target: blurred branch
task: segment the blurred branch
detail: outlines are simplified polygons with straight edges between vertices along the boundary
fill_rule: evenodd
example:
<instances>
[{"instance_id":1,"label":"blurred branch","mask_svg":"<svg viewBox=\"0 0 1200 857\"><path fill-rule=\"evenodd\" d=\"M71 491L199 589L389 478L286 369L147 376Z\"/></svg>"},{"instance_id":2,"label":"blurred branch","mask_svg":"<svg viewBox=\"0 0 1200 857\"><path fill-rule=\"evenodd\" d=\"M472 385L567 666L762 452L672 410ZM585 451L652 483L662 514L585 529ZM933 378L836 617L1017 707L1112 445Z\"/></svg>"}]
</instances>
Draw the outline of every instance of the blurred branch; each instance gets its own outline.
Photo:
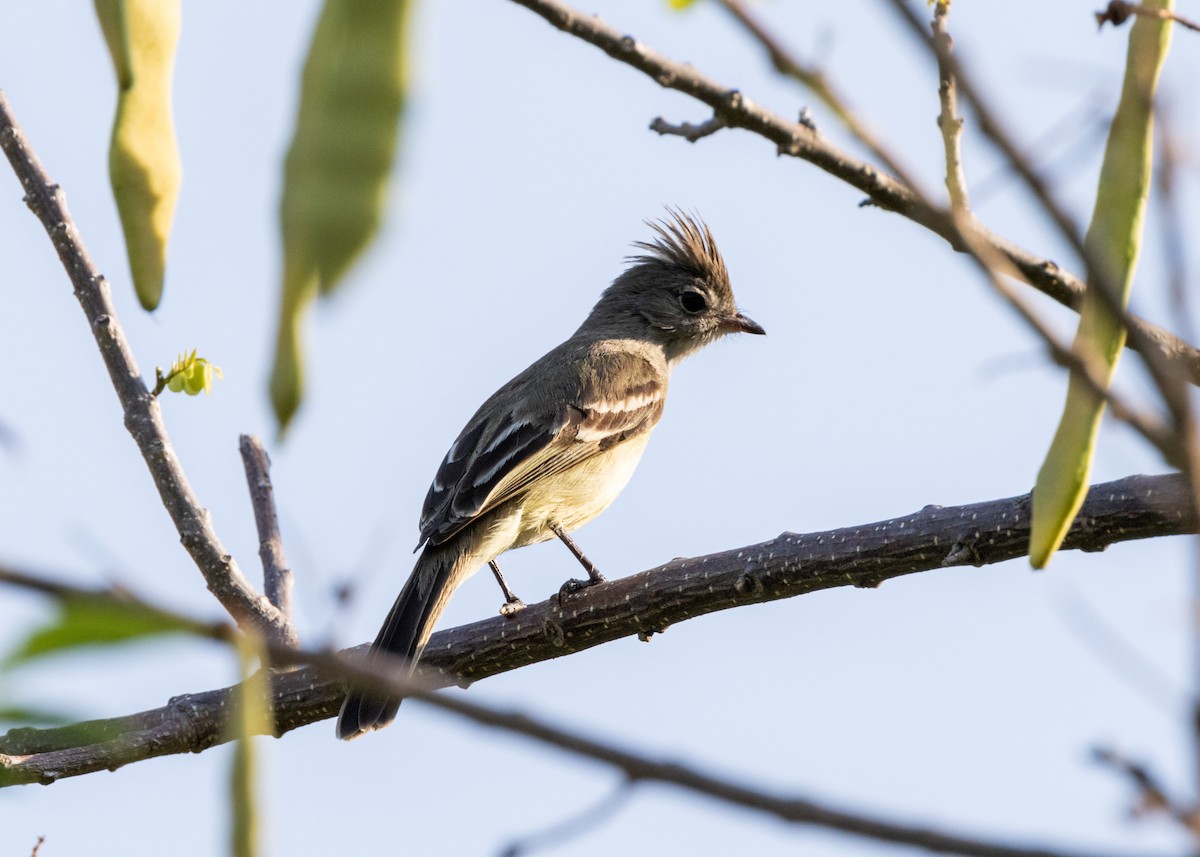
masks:
<instances>
[{"instance_id":1,"label":"blurred branch","mask_svg":"<svg viewBox=\"0 0 1200 857\"><path fill-rule=\"evenodd\" d=\"M595 803L584 808L569 818L556 823L551 827L513 840L499 851L500 857L521 857L541 849L559 847L592 831L612 818L632 798L637 780L627 776L617 784L616 788Z\"/></svg>"},{"instance_id":2,"label":"blurred branch","mask_svg":"<svg viewBox=\"0 0 1200 857\"><path fill-rule=\"evenodd\" d=\"M692 66L671 60L630 36L624 35L596 16L583 15L559 0L512 0L542 17L555 27L597 47L614 59L643 72L662 86L688 95L711 107L714 115L730 127L747 130L776 144L778 153L805 160L867 195L875 206L900 214L947 240L957 251L963 248L963 239L951 213L922 205L909 186L837 148L808 124L785 120L738 92L713 81ZM1007 258L1023 280L1065 306L1077 310L1084 294L1084 283L1049 260L1037 256L980 227L978 236L997 253ZM1192 383L1200 384L1200 350L1160 327L1133 317L1132 329L1141 336L1131 336L1130 347L1137 349L1149 342L1184 373Z\"/></svg>"},{"instance_id":3,"label":"blurred branch","mask_svg":"<svg viewBox=\"0 0 1200 857\"><path fill-rule=\"evenodd\" d=\"M1092 360L1059 342L1052 330L1006 282L1003 275L1021 277L1008 259L992 247L969 208L966 184L961 162L961 141L963 120L957 116L956 81L949 58L953 42L945 26L950 4L937 1L931 26L932 39L937 46L940 112L938 122L943 140L950 207L948 214L958 233L957 249L970 255L990 284L1043 340L1056 363L1076 373L1097 397L1111 405L1113 416L1130 425L1158 449L1168 463L1177 467L1187 461L1183 443L1159 421L1138 412L1111 391L1099 366ZM802 64L788 53L779 40L749 14L739 0L719 0L766 50L776 68L810 88L839 117L854 136L895 172L899 170L898 161L855 117L848 106L819 72ZM927 211L940 213L936 205L918 186L908 181L909 190L916 203Z\"/></svg>"},{"instance_id":4,"label":"blurred branch","mask_svg":"<svg viewBox=\"0 0 1200 857\"><path fill-rule=\"evenodd\" d=\"M1098 763L1118 772L1131 781L1137 791L1137 800L1132 809L1132 815L1144 815L1159 812L1168 814L1192 836L1200 836L1200 808L1184 805L1171 799L1167 791L1144 764L1137 762L1110 748L1097 747L1092 750L1093 759Z\"/></svg>"},{"instance_id":5,"label":"blurred branch","mask_svg":"<svg viewBox=\"0 0 1200 857\"><path fill-rule=\"evenodd\" d=\"M1124 325L1128 334L1126 345L1139 352L1175 423L1174 427L1184 459L1184 469L1191 478L1196 502L1200 505L1200 470L1192 424L1193 420L1185 384L1199 384L1194 365L1180 363L1173 349L1127 310L1107 272L1107 266L1097 264L1076 224L1028 159L1019 150L1014 140L961 62L950 52L948 44L938 39L935 33L926 33L919 17L904 0L886 0L916 39L932 54L939 66L955 76L958 89L974 111L981 131L999 150L1085 265L1092 289L1108 311Z\"/></svg>"},{"instance_id":6,"label":"blurred branch","mask_svg":"<svg viewBox=\"0 0 1200 857\"><path fill-rule=\"evenodd\" d=\"M928 506L917 513L887 521L808 535L786 533L770 541L697 558L675 560L660 567L598 585L560 606L555 598L530 606L512 618L496 617L433 635L422 661L422 676L437 685L463 684L628 637L662 632L674 624L713 612L848 585L871 588L898 576L954 566L981 566L1023 556L1028 549L1029 494L959 507ZM228 740L223 727L231 697L229 688L175 697L164 707L127 716L50 729L17 728L0 737L0 784L49 783L158 756L200 751ZM1134 476L1093 487L1062 548L1095 551L1122 541L1197 532L1186 486L1181 476ZM310 668L270 676L276 735L336 715L343 693L341 684L327 673ZM22 582L10 573L0 573L0 581ZM209 637L229 633L214 625Z\"/></svg>"},{"instance_id":7,"label":"blurred branch","mask_svg":"<svg viewBox=\"0 0 1200 857\"><path fill-rule=\"evenodd\" d=\"M727 10L745 30L766 52L773 66L778 72L795 80L811 92L843 125L847 130L869 150L892 175L911 188L916 187L912 176L880 141L850 107L848 100L841 96L832 83L819 67L802 61L751 14L741 0L719 0L720 5Z\"/></svg>"},{"instance_id":8,"label":"blurred branch","mask_svg":"<svg viewBox=\"0 0 1200 857\"><path fill-rule=\"evenodd\" d=\"M1168 9L1156 8L1151 8L1138 4L1126 2L1122 0L1112 0L1104 10L1095 14L1098 26L1102 28L1105 23L1110 23L1114 26L1121 26L1130 16L1137 15L1155 18L1162 20L1171 20L1188 29L1195 31L1200 31L1200 25Z\"/></svg>"},{"instance_id":9,"label":"blurred branch","mask_svg":"<svg viewBox=\"0 0 1200 857\"><path fill-rule=\"evenodd\" d=\"M715 115L701 124L694 124L686 122L676 123L671 123L660 117L656 117L650 124L650 129L662 135L670 135L682 137L693 143L703 138L713 134L727 126L720 116Z\"/></svg>"},{"instance_id":10,"label":"blurred branch","mask_svg":"<svg viewBox=\"0 0 1200 857\"><path fill-rule=\"evenodd\" d=\"M849 812L804 798L777 795L677 763L661 761L602 742L526 714L495 709L454 695L437 693L437 686L425 676L411 677L405 661L392 658L370 660L322 651L307 651L269 642L265 647L271 666L309 665L309 669L291 673L260 673L235 688L171 700L171 708L192 713L192 725L200 723L196 714L207 708L209 719L217 720L217 741L230 739L238 733L225 727L236 714L235 697L251 693L253 682L273 682L272 698L280 699L279 685L305 673L314 673L330 683L348 684L397 693L477 723L530 739L621 770L630 784L646 781L665 783L728 804L754 810L788 822L818 826L877 841L975 857L1089 857L1084 854L1005 844L941 832L930 828L896 823L859 812ZM7 743L15 734L28 745L36 745L52 734L96 735L111 728L116 721L99 721L55 730L15 730L3 739ZM29 773L31 757L43 762L52 754L26 745L24 755L0 756L0 785L31 781L19 779L22 772ZM33 585L40 591L75 592L77 588L40 580ZM50 783L70 773L58 768L44 771L38 782ZM243 726L250 730L266 727L249 718ZM115 741L133 737L117 731ZM58 760L70 765L70 756Z\"/></svg>"},{"instance_id":11,"label":"blurred branch","mask_svg":"<svg viewBox=\"0 0 1200 857\"><path fill-rule=\"evenodd\" d=\"M95 267L68 212L62 189L51 181L14 118L5 95L0 90L0 144L23 187L27 205L43 225L67 273L94 336L121 405L126 426L144 458L164 504L175 525L183 545L203 575L208 588L240 626L261 629L264 634L277 635L285 623L280 611L256 593L215 533L208 512L198 502L169 439L159 405L147 389L115 312L107 282Z\"/></svg>"},{"instance_id":12,"label":"blurred branch","mask_svg":"<svg viewBox=\"0 0 1200 857\"><path fill-rule=\"evenodd\" d=\"M260 542L259 553L263 568L264 593L269 601L279 611L281 622L277 641L292 646L298 645L299 639L293 622L291 601L294 582L292 572L287 566L278 521L272 486L269 475L270 460L258 437L251 435L240 435L239 449L242 456Z\"/></svg>"}]
</instances>

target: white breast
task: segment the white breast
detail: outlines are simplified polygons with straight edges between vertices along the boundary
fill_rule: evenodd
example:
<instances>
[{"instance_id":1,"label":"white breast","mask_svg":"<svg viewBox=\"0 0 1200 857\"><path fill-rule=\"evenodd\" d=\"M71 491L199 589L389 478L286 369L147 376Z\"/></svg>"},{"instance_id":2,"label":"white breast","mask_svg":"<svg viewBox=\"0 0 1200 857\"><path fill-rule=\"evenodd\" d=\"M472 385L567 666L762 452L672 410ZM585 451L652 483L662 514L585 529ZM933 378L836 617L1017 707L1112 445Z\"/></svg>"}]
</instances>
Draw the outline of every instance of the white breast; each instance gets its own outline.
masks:
<instances>
[{"instance_id":1,"label":"white breast","mask_svg":"<svg viewBox=\"0 0 1200 857\"><path fill-rule=\"evenodd\" d=\"M644 433L616 446L612 449L588 459L571 469L552 478L542 479L523 498L520 531L512 547L518 547L547 540L554 537L549 525L553 522L569 532L590 521L606 509L626 486L643 454L651 432Z\"/></svg>"}]
</instances>

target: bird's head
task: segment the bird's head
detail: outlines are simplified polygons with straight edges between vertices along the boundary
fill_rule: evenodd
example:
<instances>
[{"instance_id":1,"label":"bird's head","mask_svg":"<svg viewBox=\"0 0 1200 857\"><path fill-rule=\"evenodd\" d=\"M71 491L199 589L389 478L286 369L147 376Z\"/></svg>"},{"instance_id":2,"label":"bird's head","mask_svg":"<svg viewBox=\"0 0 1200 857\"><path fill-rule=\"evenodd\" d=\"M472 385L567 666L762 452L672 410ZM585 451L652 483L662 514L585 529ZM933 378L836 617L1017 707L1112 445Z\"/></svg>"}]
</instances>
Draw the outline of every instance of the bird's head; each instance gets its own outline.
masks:
<instances>
[{"instance_id":1,"label":"bird's head","mask_svg":"<svg viewBox=\"0 0 1200 857\"><path fill-rule=\"evenodd\" d=\"M645 336L662 345L671 363L726 334L738 332L765 334L763 328L738 310L730 284L728 271L708 227L698 218L670 208L666 219L647 223L656 234L652 241L634 244L643 253L629 257L630 267L609 286L594 309L589 322L602 322L622 327L636 322Z\"/></svg>"}]
</instances>

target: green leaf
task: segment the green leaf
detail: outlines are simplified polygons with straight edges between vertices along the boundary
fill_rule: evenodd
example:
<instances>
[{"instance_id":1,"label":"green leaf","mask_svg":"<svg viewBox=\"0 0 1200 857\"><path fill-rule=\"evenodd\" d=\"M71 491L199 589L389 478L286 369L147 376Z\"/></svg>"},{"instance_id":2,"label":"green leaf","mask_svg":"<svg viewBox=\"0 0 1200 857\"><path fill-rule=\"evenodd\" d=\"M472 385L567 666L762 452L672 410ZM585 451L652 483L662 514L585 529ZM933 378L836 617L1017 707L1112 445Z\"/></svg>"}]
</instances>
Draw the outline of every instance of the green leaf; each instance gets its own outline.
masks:
<instances>
[{"instance_id":1,"label":"green leaf","mask_svg":"<svg viewBox=\"0 0 1200 857\"><path fill-rule=\"evenodd\" d=\"M106 595L77 595L66 597L59 602L57 614L52 620L29 634L4 661L4 668L12 668L47 655L69 652L74 649L120 643L168 634L195 633L198 627L189 620L161 612L145 605L123 602Z\"/></svg>"},{"instance_id":2,"label":"green leaf","mask_svg":"<svg viewBox=\"0 0 1200 857\"><path fill-rule=\"evenodd\" d=\"M668 0L668 6L674 10L679 11L684 10L695 4L696 0Z\"/></svg>"},{"instance_id":3,"label":"green leaf","mask_svg":"<svg viewBox=\"0 0 1200 857\"><path fill-rule=\"evenodd\" d=\"M326 0L314 33L305 66L296 125L284 168L284 187L280 210L283 244L283 267L275 362L270 381L271 397L282 432L299 406L303 386L301 325L316 293L331 294L374 235L379 224L400 129L400 120L406 94L406 64L407 0Z\"/></svg>"},{"instance_id":4,"label":"green leaf","mask_svg":"<svg viewBox=\"0 0 1200 857\"><path fill-rule=\"evenodd\" d=\"M183 392L191 396L201 393L210 394L215 379L223 379L222 370L205 358L197 356L197 349L189 354L181 354L165 375L160 369L156 369L157 381L153 394L157 396L165 389L176 393Z\"/></svg>"},{"instance_id":5,"label":"green leaf","mask_svg":"<svg viewBox=\"0 0 1200 857\"><path fill-rule=\"evenodd\" d=\"M1153 119L1153 99L1158 77L1169 46L1171 22L1139 15L1130 32L1124 83L1118 107L1111 126L1100 177L1095 208L1085 241L1092 263L1072 351L1097 369L1106 383L1111 383L1126 336L1125 328L1095 291L1100 280L1117 289L1120 304L1127 305L1140 250L1145 209L1151 182ZM1105 404L1082 379L1071 373L1063 415L1039 475L1033 494L1030 560L1034 568L1043 568L1061 545L1086 495L1098 431ZM1171 0L1157 0L1146 5L1170 10Z\"/></svg>"}]
</instances>

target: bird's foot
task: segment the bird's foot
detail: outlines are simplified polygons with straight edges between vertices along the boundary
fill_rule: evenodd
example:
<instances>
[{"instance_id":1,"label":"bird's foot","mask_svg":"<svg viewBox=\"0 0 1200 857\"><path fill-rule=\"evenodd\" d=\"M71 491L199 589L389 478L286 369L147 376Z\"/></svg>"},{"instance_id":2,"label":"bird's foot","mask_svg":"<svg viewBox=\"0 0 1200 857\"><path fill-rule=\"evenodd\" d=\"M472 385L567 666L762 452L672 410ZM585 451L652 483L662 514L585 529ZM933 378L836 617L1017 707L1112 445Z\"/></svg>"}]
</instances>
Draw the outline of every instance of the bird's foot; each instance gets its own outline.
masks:
<instances>
[{"instance_id":1,"label":"bird's foot","mask_svg":"<svg viewBox=\"0 0 1200 857\"><path fill-rule=\"evenodd\" d=\"M586 579L569 579L561 586L558 595L558 602L561 607L564 599L595 585L606 582L606 578L598 571L593 568L589 568L589 577Z\"/></svg>"},{"instance_id":2,"label":"bird's foot","mask_svg":"<svg viewBox=\"0 0 1200 857\"><path fill-rule=\"evenodd\" d=\"M512 618L528 606L519 598L515 598L505 602L499 609L499 614L507 618Z\"/></svg>"}]
</instances>

